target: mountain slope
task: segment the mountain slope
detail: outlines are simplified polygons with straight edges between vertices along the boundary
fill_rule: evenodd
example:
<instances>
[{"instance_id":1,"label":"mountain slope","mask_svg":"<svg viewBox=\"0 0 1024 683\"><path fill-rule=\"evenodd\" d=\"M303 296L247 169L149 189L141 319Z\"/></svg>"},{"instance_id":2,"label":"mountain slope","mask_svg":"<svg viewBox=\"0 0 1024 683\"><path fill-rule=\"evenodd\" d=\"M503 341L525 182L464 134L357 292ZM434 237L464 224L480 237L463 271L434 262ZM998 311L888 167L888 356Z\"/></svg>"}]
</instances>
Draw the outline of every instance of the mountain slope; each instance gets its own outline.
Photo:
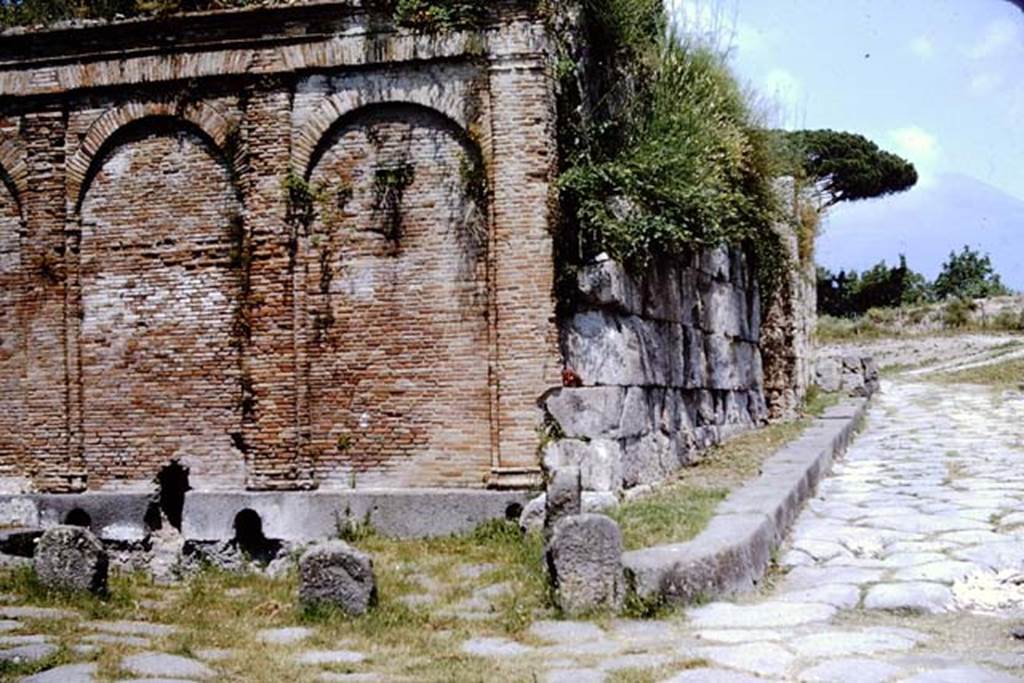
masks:
<instances>
[{"instance_id":1,"label":"mountain slope","mask_svg":"<svg viewBox=\"0 0 1024 683\"><path fill-rule=\"evenodd\" d=\"M1008 286L1024 292L1024 201L971 177L957 174L939 175L932 183L900 195L836 207L828 217L824 231L818 242L818 262L834 271L853 268L861 271L884 259L895 265L901 252L907 255L909 266L933 279L952 250L959 250L965 244L990 254L996 269Z\"/></svg>"}]
</instances>

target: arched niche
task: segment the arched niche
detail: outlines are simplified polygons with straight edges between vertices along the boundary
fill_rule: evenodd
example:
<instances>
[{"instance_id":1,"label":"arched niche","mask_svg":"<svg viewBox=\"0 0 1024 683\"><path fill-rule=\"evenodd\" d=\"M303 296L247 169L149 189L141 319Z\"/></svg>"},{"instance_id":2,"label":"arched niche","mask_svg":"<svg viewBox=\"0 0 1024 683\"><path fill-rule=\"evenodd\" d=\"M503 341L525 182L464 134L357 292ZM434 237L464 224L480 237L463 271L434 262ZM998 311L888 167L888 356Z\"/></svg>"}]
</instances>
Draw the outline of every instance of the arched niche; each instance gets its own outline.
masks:
<instances>
[{"instance_id":1,"label":"arched niche","mask_svg":"<svg viewBox=\"0 0 1024 683\"><path fill-rule=\"evenodd\" d=\"M490 467L491 431L487 179L480 151L460 126L436 110L406 102L365 106L337 119L314 148L306 174L314 205L309 225L299 226L301 241L299 264L307 315L310 444L319 477L327 485L369 485L432 486L478 486Z\"/></svg>"},{"instance_id":2,"label":"arched niche","mask_svg":"<svg viewBox=\"0 0 1024 683\"><path fill-rule=\"evenodd\" d=\"M16 180L8 173L7 166L0 166L0 478L24 476L21 465L23 449L20 437L24 429L21 379L24 373L25 354L23 329L20 321L23 313L21 303L24 279L21 250L22 220Z\"/></svg>"},{"instance_id":3,"label":"arched niche","mask_svg":"<svg viewBox=\"0 0 1024 683\"><path fill-rule=\"evenodd\" d=\"M79 369L77 392L81 403L80 449L93 487L115 480L149 483L168 462L177 461L190 468L192 481L240 485L244 477L244 457L230 437L241 430L241 386L238 329L240 288L241 203L229 162L207 132L190 121L168 116L151 116L133 120L106 138L84 175L77 214L80 226L76 276L81 314L77 342Z\"/></svg>"}]
</instances>

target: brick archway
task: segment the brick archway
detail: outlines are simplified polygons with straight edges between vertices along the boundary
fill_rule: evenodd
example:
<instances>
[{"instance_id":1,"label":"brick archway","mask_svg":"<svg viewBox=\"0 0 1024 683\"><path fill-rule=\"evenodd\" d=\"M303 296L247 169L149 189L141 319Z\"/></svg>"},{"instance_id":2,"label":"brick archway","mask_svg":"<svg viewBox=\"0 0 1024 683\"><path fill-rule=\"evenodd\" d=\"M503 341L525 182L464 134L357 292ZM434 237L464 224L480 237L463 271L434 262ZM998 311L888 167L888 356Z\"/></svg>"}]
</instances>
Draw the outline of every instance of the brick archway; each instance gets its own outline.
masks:
<instances>
[{"instance_id":1,"label":"brick archway","mask_svg":"<svg viewBox=\"0 0 1024 683\"><path fill-rule=\"evenodd\" d=\"M490 240L486 174L480 151L456 122L437 110L404 102L364 106L336 120L311 152L308 178L321 206L300 248L301 279L307 312L310 447L318 478L327 486L346 486L352 476L363 486L418 486L443 482L451 486L479 486L492 468L492 382L491 293L489 267Z\"/></svg>"},{"instance_id":2,"label":"brick archway","mask_svg":"<svg viewBox=\"0 0 1024 683\"><path fill-rule=\"evenodd\" d=\"M66 178L68 199L77 210L80 204L96 159L102 156L101 151L126 128L148 118L162 118L173 119L192 126L202 132L223 155L229 135L235 124L216 109L202 102L183 103L172 101L132 102L109 110L93 122L86 132L77 150L67 162Z\"/></svg>"},{"instance_id":3,"label":"brick archway","mask_svg":"<svg viewBox=\"0 0 1024 683\"><path fill-rule=\"evenodd\" d=\"M240 292L237 241L240 237L242 208L230 165L205 129L173 117L148 116L131 121L104 139L83 181L77 214L81 232L72 267L73 308L79 321L72 334L78 363L73 392L78 403L77 447L92 486L118 482L150 482L167 462L178 461L189 468L196 483L242 486L246 464L234 436L241 433L241 382L237 328Z\"/></svg>"}]
</instances>

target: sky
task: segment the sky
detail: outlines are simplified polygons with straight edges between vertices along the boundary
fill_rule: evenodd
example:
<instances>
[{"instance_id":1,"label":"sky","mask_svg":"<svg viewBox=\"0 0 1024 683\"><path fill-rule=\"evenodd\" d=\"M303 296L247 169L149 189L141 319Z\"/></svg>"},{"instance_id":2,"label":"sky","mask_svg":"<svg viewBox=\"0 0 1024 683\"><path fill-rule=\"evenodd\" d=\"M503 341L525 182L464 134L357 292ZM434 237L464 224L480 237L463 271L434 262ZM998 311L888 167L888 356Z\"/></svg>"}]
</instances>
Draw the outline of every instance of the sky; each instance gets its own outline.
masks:
<instances>
[{"instance_id":1,"label":"sky","mask_svg":"<svg viewBox=\"0 0 1024 683\"><path fill-rule=\"evenodd\" d=\"M683 24L691 31L717 31L739 78L758 92L769 124L787 128L828 128L859 133L915 163L920 175L919 185L904 195L840 205L829 213L818 246L818 261L827 267L864 269L885 258L891 265L905 252L911 267L934 278L950 251L966 244L990 253L1005 282L1024 291L1024 10L1007 0L674 0Z\"/></svg>"}]
</instances>

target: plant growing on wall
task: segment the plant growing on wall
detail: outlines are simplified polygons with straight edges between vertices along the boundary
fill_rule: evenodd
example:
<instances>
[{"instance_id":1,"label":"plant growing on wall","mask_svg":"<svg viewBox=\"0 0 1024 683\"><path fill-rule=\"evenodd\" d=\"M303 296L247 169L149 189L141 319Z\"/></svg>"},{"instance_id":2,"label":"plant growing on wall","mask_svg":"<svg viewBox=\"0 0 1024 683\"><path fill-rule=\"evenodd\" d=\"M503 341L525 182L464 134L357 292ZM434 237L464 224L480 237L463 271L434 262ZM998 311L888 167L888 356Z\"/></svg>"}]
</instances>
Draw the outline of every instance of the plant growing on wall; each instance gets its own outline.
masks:
<instances>
[{"instance_id":1,"label":"plant growing on wall","mask_svg":"<svg viewBox=\"0 0 1024 683\"><path fill-rule=\"evenodd\" d=\"M382 234L390 241L397 243L401 236L402 218L402 210L401 206L405 191L414 180L414 167L408 163L403 163L392 166L387 166L376 169L374 176L374 209L382 213Z\"/></svg>"},{"instance_id":2,"label":"plant growing on wall","mask_svg":"<svg viewBox=\"0 0 1024 683\"><path fill-rule=\"evenodd\" d=\"M781 215L773 185L777 166L769 133L761 128L745 96L718 51L672 31L662 3L657 0L588 0L583 17L585 45L564 45L561 63L588 58L575 69L561 70L564 168L560 184L571 225L566 234L577 259L585 260L602 251L630 264L642 265L656 255L680 255L690 249L726 244L747 244L758 257L762 285L768 290L785 266L785 255L772 228Z\"/></svg>"}]
</instances>

